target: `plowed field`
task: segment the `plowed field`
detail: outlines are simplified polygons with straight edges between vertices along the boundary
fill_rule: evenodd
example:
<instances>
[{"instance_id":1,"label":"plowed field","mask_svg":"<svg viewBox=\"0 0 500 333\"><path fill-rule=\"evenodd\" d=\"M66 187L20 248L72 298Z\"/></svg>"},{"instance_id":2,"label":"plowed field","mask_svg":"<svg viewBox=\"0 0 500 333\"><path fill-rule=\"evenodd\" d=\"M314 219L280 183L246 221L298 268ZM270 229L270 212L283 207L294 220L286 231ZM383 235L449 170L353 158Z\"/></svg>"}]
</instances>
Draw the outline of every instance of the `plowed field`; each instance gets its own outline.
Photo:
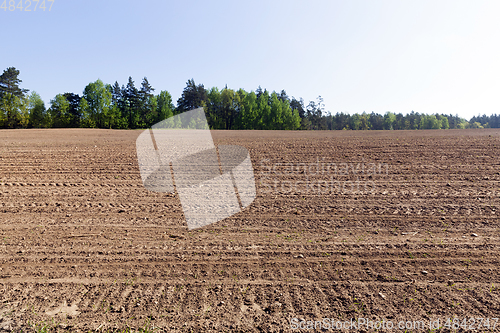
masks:
<instances>
[{"instance_id":1,"label":"plowed field","mask_svg":"<svg viewBox=\"0 0 500 333\"><path fill-rule=\"evenodd\" d=\"M408 331L429 330L429 323L439 320L442 327L448 318L467 319L468 330L474 318L489 318L489 330L499 330L493 318L500 318L500 130L485 130L330 132L213 131L214 144L235 144L248 148L255 171L257 197L249 207L227 219L199 229L188 230L178 195L149 192L142 185L134 143L141 131L64 129L60 130L0 130L0 330L24 331L46 322L60 330L82 331L144 326L146 322L167 332L288 332L326 318L323 324L363 319L393 323L395 332L399 322L423 321L426 327L409 327ZM364 325L359 331L374 331ZM487 330L484 319L479 330Z\"/></svg>"}]
</instances>

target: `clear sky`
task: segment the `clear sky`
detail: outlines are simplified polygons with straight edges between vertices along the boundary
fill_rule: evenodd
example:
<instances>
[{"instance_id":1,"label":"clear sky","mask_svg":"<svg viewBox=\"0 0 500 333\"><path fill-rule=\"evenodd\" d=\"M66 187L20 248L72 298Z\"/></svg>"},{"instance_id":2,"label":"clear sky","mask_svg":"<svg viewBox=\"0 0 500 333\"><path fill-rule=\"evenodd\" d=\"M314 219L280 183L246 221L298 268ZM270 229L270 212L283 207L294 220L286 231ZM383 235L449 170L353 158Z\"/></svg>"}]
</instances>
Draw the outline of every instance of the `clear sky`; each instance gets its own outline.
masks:
<instances>
[{"instance_id":1,"label":"clear sky","mask_svg":"<svg viewBox=\"0 0 500 333\"><path fill-rule=\"evenodd\" d=\"M145 75L156 90L168 90L176 102L190 78L208 88L212 87L254 90L259 86L276 91L286 90L289 96L302 97L306 103L320 95L324 98L325 109L331 112L409 112L458 114L469 119L472 115L500 113L500 1L424 0L385 1L369 0L250 1L80 0L54 0L51 9L33 11L36 1L31 1L31 12L0 9L0 25L2 33L0 57L0 70L13 66L21 71L22 87L38 92L47 104L57 93L72 92L81 94L87 84L99 78L106 83L126 84L131 75L138 88Z\"/></svg>"}]
</instances>

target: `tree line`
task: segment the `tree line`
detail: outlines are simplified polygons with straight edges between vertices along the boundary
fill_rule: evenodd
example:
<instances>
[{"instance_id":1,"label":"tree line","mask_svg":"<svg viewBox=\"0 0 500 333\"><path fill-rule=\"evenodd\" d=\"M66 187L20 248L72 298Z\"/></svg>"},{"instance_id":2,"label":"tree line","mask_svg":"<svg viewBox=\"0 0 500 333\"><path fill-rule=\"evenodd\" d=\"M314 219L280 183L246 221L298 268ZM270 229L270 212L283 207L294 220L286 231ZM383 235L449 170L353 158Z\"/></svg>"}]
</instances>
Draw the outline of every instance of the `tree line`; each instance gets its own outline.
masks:
<instances>
[{"instance_id":1,"label":"tree line","mask_svg":"<svg viewBox=\"0 0 500 333\"><path fill-rule=\"evenodd\" d=\"M154 95L155 90L144 76L139 88L130 76L126 85L120 85L117 81L113 85L97 80L88 84L83 90L82 94L68 93L57 94L51 101L48 109L38 93L20 88L19 70L14 67L8 67L0 77L0 128L69 128L73 127L126 129L147 128L158 122L180 113L200 107L204 108L207 120L211 129L253 129L276 130L385 130L450 129L500 127L500 115L482 116L475 116L468 121L456 115L435 114L429 115L412 111L408 114L388 112L382 115L374 112L357 114L338 113L334 115L326 111L321 96L305 105L302 98L289 97L284 89L280 93L264 90L259 86L255 91L235 90L226 87L219 89L215 87L207 89L201 84L196 84L193 79L189 80L175 106L171 94L164 90Z\"/></svg>"}]
</instances>

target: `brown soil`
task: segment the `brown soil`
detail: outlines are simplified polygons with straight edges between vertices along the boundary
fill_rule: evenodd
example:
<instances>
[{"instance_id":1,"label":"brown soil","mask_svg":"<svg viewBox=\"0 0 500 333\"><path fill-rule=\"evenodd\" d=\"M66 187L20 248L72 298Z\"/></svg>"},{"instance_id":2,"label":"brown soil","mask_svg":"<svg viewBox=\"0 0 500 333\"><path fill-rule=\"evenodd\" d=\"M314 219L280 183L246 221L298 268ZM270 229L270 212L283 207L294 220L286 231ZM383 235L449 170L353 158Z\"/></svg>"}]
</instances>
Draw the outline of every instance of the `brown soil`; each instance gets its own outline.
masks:
<instances>
[{"instance_id":1,"label":"brown soil","mask_svg":"<svg viewBox=\"0 0 500 333\"><path fill-rule=\"evenodd\" d=\"M215 144L238 144L249 149L255 170L258 197L247 209L227 219L203 228L188 231L177 195L148 192L142 185L135 150L135 140L141 131L91 130L66 130L0 130L0 329L21 331L36 323L49 322L61 329L80 331L143 326L146 321L169 332L292 332L292 317L308 321L331 318L345 321L360 318L389 321L440 320L443 326L445 318L500 318L500 218L500 130L329 132L213 131ZM323 166L330 162L330 173L314 172L317 161ZM378 169L374 175L366 171L374 164ZM293 165L295 173L284 172ZM347 175L339 172L348 165ZM334 162L339 173L332 173Z\"/></svg>"}]
</instances>

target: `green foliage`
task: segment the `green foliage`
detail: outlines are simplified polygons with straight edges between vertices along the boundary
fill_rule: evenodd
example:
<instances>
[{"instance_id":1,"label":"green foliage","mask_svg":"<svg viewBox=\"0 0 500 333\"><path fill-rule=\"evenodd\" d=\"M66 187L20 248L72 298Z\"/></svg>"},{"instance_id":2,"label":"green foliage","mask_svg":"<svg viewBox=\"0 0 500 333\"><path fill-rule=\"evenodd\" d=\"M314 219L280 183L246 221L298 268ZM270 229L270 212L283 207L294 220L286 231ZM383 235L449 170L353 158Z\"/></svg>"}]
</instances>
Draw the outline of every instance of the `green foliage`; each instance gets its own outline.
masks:
<instances>
[{"instance_id":1,"label":"green foliage","mask_svg":"<svg viewBox=\"0 0 500 333\"><path fill-rule=\"evenodd\" d=\"M23 81L18 78L20 71L13 67L8 67L3 73L0 77L0 97L4 95L9 94L16 97L23 97L28 90L19 88L19 84Z\"/></svg>"},{"instance_id":2,"label":"green foliage","mask_svg":"<svg viewBox=\"0 0 500 333\"><path fill-rule=\"evenodd\" d=\"M18 101L17 97L10 93L3 93L0 98L0 106L1 114L0 116L1 126L7 128L16 128L19 119L18 108Z\"/></svg>"},{"instance_id":3,"label":"green foliage","mask_svg":"<svg viewBox=\"0 0 500 333\"><path fill-rule=\"evenodd\" d=\"M81 98L78 94L70 93L64 93L63 95L69 103L69 107L68 111L70 115L70 123L68 127L79 127L80 125L81 116L79 108L79 105Z\"/></svg>"},{"instance_id":4,"label":"green foliage","mask_svg":"<svg viewBox=\"0 0 500 333\"><path fill-rule=\"evenodd\" d=\"M440 128L443 129L448 129L450 128L448 118L446 116L438 115L437 116L440 122Z\"/></svg>"},{"instance_id":5,"label":"green foliage","mask_svg":"<svg viewBox=\"0 0 500 333\"><path fill-rule=\"evenodd\" d=\"M52 121L52 127L69 127L71 120L72 115L69 113L70 104L64 95L59 94L51 101L51 105L49 111Z\"/></svg>"},{"instance_id":6,"label":"green foliage","mask_svg":"<svg viewBox=\"0 0 500 333\"><path fill-rule=\"evenodd\" d=\"M301 121L298 110L293 110L290 106L290 101L286 100L282 102L283 114L283 129L288 130L296 130L300 128Z\"/></svg>"},{"instance_id":7,"label":"green foliage","mask_svg":"<svg viewBox=\"0 0 500 333\"><path fill-rule=\"evenodd\" d=\"M220 117L223 121L222 129L231 129L238 113L238 100L237 96L233 90L226 88L222 90L220 96L221 102Z\"/></svg>"},{"instance_id":8,"label":"green foliage","mask_svg":"<svg viewBox=\"0 0 500 333\"><path fill-rule=\"evenodd\" d=\"M142 128L148 127L155 123L158 118L158 112L157 108L158 104L157 97L153 95L154 88L150 85L146 77L144 77L142 83L141 88L138 93L139 117L138 125Z\"/></svg>"},{"instance_id":9,"label":"green foliage","mask_svg":"<svg viewBox=\"0 0 500 333\"><path fill-rule=\"evenodd\" d=\"M0 127L9 128L27 127L28 123L27 118L27 106L24 99L27 89L20 89L19 84L23 81L18 78L20 72L14 67L8 67L0 77Z\"/></svg>"},{"instance_id":10,"label":"green foliage","mask_svg":"<svg viewBox=\"0 0 500 333\"><path fill-rule=\"evenodd\" d=\"M440 129L442 125L442 122L435 116L437 115L422 115L420 123L419 129Z\"/></svg>"},{"instance_id":11,"label":"green foliage","mask_svg":"<svg viewBox=\"0 0 500 333\"><path fill-rule=\"evenodd\" d=\"M113 85L105 84L100 80L90 83L84 89L82 97L73 93L58 94L50 102L50 108L46 111L45 104L35 91L26 97L27 90L20 88L19 70L9 66L0 77L0 128L80 127L125 129L130 128L148 128L157 123L164 120L177 123L170 126L200 128L203 119L197 119L188 124L181 124L181 118L172 116L200 107L204 108L206 118L211 129L278 130L392 130L490 128L500 128L500 115L478 115L467 121L457 115L432 114L428 115L412 111L408 114L387 112L383 115L373 112L367 112L351 114L341 112L334 115L325 110L323 100L320 96L305 107L303 98L288 97L284 89L279 93L258 87L255 91L235 90L225 87L221 90L215 87L206 90L202 84L196 84L193 79L188 80L175 108L172 97L168 91L162 91L157 95L153 94L154 89L144 76L140 89L136 88L133 80L129 76L127 86L120 86L117 81Z\"/></svg>"},{"instance_id":12,"label":"green foliage","mask_svg":"<svg viewBox=\"0 0 500 333\"><path fill-rule=\"evenodd\" d=\"M260 95L257 102L258 104L258 111L256 129L265 129L263 130L273 129L273 125L270 123L271 119L271 107L269 102L270 98L268 91L264 90Z\"/></svg>"},{"instance_id":13,"label":"green foliage","mask_svg":"<svg viewBox=\"0 0 500 333\"><path fill-rule=\"evenodd\" d=\"M325 114L323 100L321 96L317 96L316 102L310 101L308 105L304 116L308 118L309 121L304 124L308 124L308 126L302 129L315 130L325 130L329 129L329 125L331 125L331 114ZM345 122L345 127L349 127L349 122Z\"/></svg>"},{"instance_id":14,"label":"green foliage","mask_svg":"<svg viewBox=\"0 0 500 333\"><path fill-rule=\"evenodd\" d=\"M89 105L85 97L82 97L80 101L79 106L80 112L82 116L80 124L81 124L81 127L88 128L95 128L96 124L92 116L91 110Z\"/></svg>"},{"instance_id":15,"label":"green foliage","mask_svg":"<svg viewBox=\"0 0 500 333\"><path fill-rule=\"evenodd\" d=\"M215 87L210 89L207 93L207 99L201 102L201 104L204 108L206 115L207 121L211 129L217 129L222 128L222 115L220 111L222 107L220 91Z\"/></svg>"},{"instance_id":16,"label":"green foliage","mask_svg":"<svg viewBox=\"0 0 500 333\"><path fill-rule=\"evenodd\" d=\"M19 111L19 126L22 128L27 128L29 124L30 120L30 116L29 99L26 97L15 97L18 99Z\"/></svg>"},{"instance_id":17,"label":"green foliage","mask_svg":"<svg viewBox=\"0 0 500 333\"><path fill-rule=\"evenodd\" d=\"M50 116L46 114L46 110L45 105L39 94L34 91L28 96L29 106L29 121L30 127L38 128L45 127L50 127L51 125L50 120L49 122Z\"/></svg>"},{"instance_id":18,"label":"green foliage","mask_svg":"<svg viewBox=\"0 0 500 333\"><path fill-rule=\"evenodd\" d=\"M394 124L396 120L396 116L394 113L390 112L386 112L385 116L384 114L383 126L385 130L393 130L394 128Z\"/></svg>"},{"instance_id":19,"label":"green foliage","mask_svg":"<svg viewBox=\"0 0 500 333\"><path fill-rule=\"evenodd\" d=\"M123 109L122 114L127 120L129 128L138 128L140 124L139 114L140 108L140 101L139 90L135 86L134 82L130 76L126 88L122 90L123 105Z\"/></svg>"},{"instance_id":20,"label":"green foliage","mask_svg":"<svg viewBox=\"0 0 500 333\"><path fill-rule=\"evenodd\" d=\"M353 130L359 130L361 126L361 117L359 114L355 114L351 117L351 121L349 123L349 128Z\"/></svg>"},{"instance_id":21,"label":"green foliage","mask_svg":"<svg viewBox=\"0 0 500 333\"><path fill-rule=\"evenodd\" d=\"M87 105L84 116L85 120L88 124L94 124L90 127L109 128L113 125L114 119L112 119L110 111L112 98L109 85L105 86L99 78L98 80L87 85L84 90L82 99L86 100Z\"/></svg>"},{"instance_id":22,"label":"green foliage","mask_svg":"<svg viewBox=\"0 0 500 333\"><path fill-rule=\"evenodd\" d=\"M470 128L477 128L475 129L481 128L479 129L485 128L481 125L482 124L478 122L474 122L470 124Z\"/></svg>"},{"instance_id":23,"label":"green foliage","mask_svg":"<svg viewBox=\"0 0 500 333\"><path fill-rule=\"evenodd\" d=\"M174 113L175 108L173 104L171 94L167 91L160 91L159 95L157 97L157 119L154 120L155 123L171 117L175 114Z\"/></svg>"},{"instance_id":24,"label":"green foliage","mask_svg":"<svg viewBox=\"0 0 500 333\"><path fill-rule=\"evenodd\" d=\"M257 129L258 115L259 111L257 101L257 95L252 91L244 96L242 103L240 118L240 129Z\"/></svg>"},{"instance_id":25,"label":"green foliage","mask_svg":"<svg viewBox=\"0 0 500 333\"><path fill-rule=\"evenodd\" d=\"M193 79L188 80L186 87L183 91L182 96L178 99L177 104L177 112L179 113L195 109L202 106L202 102L206 102L207 98L207 92L203 85L196 85Z\"/></svg>"}]
</instances>

